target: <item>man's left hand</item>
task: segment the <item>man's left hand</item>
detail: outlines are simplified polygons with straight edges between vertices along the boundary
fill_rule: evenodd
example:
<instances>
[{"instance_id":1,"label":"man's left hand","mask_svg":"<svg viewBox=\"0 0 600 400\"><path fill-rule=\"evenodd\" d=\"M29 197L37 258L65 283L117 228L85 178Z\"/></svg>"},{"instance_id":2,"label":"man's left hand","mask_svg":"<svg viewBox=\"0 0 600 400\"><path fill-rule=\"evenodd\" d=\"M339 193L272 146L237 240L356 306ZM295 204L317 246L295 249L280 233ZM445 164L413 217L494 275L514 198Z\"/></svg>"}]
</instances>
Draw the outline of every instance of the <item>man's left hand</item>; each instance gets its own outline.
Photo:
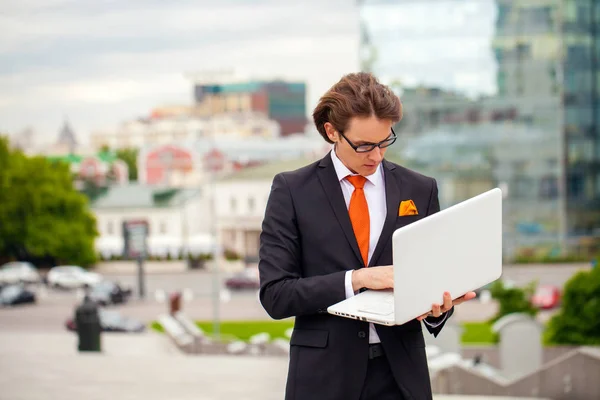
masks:
<instances>
[{"instance_id":1,"label":"man's left hand","mask_svg":"<svg viewBox=\"0 0 600 400\"><path fill-rule=\"evenodd\" d=\"M476 292L469 292L453 301L449 292L445 292L443 296L443 304L433 304L431 311L422 315L416 318L420 321L430 316L435 317L440 317L444 313L448 311L453 307L476 297Z\"/></svg>"}]
</instances>

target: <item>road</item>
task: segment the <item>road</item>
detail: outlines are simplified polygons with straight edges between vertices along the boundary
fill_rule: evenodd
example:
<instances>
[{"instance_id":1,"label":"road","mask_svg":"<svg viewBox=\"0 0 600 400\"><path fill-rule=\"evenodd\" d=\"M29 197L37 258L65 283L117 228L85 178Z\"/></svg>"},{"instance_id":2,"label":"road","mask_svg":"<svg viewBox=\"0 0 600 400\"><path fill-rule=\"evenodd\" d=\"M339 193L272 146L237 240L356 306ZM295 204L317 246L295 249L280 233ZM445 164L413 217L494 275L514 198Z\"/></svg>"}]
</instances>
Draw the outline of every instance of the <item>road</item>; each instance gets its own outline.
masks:
<instances>
[{"instance_id":1,"label":"road","mask_svg":"<svg viewBox=\"0 0 600 400\"><path fill-rule=\"evenodd\" d=\"M576 272L590 269L589 264L561 264L559 265L540 265L518 266L505 266L503 269L503 277L514 282L519 286L525 285L533 281L537 280L539 284L555 285L562 288L568 279L572 277Z\"/></svg>"},{"instance_id":2,"label":"road","mask_svg":"<svg viewBox=\"0 0 600 400\"><path fill-rule=\"evenodd\" d=\"M589 269L589 266L585 264L563 264L559 265L504 266L503 270L503 278L513 281L518 285L524 285L534 280L538 280L540 284L550 284L562 287L567 280L576 272L582 270ZM191 289L196 295L210 295L212 288L212 276L209 272L201 271L187 271L185 272L166 274L151 274L147 275L146 282L147 287L150 292L160 289L169 291L187 288ZM124 273L120 274L112 273L106 276L110 279L117 280L125 284L137 287L137 278L135 274L131 273ZM229 275L223 274L221 279L224 279Z\"/></svg>"},{"instance_id":3,"label":"road","mask_svg":"<svg viewBox=\"0 0 600 400\"><path fill-rule=\"evenodd\" d=\"M38 300L36 304L4 308L0 308L0 331L52 331L63 330L66 319L72 317L76 307L80 302L80 298L76 292L58 292L51 290L41 290L43 295L38 295ZM225 320L255 320L268 319L269 317L260 304L255 292L246 292L244 293L233 293L227 302L220 301L220 319ZM157 319L159 315L168 311L168 305L157 301L152 296L145 300L134 298L127 303L122 305L111 306L110 309L118 310L122 315L132 317L147 323ZM206 294L202 296L194 296L192 300L183 301L182 308L188 316L196 320L213 320L213 305L212 298Z\"/></svg>"},{"instance_id":4,"label":"road","mask_svg":"<svg viewBox=\"0 0 600 400\"><path fill-rule=\"evenodd\" d=\"M136 318L146 323L153 321L161 314L167 311L167 304L157 300L157 293L168 293L178 290L185 290L183 309L194 320L213 320L212 275L204 270L168 274L150 274L146 276L147 297L142 301L135 296L128 304L115 306L123 315ZM80 301L77 292L65 292L42 288L38 292L38 304L0 309L0 331L38 331L47 332L64 330L65 320L73 315L75 308ZM245 292L230 292L230 298L220 303L220 320L251 320L270 319L258 301L257 292L252 290ZM582 266L568 266L522 267L505 268L504 277L520 285L538 279L539 283L561 285ZM486 320L495 314L497 306L494 302L485 303L475 300L459 306L454 317L460 321L475 321ZM137 277L132 274L105 274L106 279L114 280L137 289ZM547 320L551 313L545 312L539 317L543 321Z\"/></svg>"}]
</instances>

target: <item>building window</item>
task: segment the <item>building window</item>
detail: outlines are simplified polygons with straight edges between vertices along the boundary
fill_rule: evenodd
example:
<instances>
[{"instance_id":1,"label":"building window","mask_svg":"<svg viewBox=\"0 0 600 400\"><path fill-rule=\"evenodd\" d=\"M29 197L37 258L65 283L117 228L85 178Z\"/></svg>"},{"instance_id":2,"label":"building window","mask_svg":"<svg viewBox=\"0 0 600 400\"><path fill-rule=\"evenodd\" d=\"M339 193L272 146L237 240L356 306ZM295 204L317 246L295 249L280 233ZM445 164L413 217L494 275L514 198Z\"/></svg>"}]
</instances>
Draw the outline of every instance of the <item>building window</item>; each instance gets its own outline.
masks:
<instances>
[{"instance_id":1,"label":"building window","mask_svg":"<svg viewBox=\"0 0 600 400\"><path fill-rule=\"evenodd\" d=\"M107 222L106 231L107 235L113 235L113 221L109 221Z\"/></svg>"},{"instance_id":2,"label":"building window","mask_svg":"<svg viewBox=\"0 0 600 400\"><path fill-rule=\"evenodd\" d=\"M571 199L579 199L583 196L584 190L584 181L583 176L579 173L573 173L568 177L567 182L567 187L568 197Z\"/></svg>"},{"instance_id":3,"label":"building window","mask_svg":"<svg viewBox=\"0 0 600 400\"><path fill-rule=\"evenodd\" d=\"M513 193L514 198L523 199L530 197L532 193L533 179L528 177L523 176L519 176L514 179L514 183L513 188L514 188Z\"/></svg>"},{"instance_id":4,"label":"building window","mask_svg":"<svg viewBox=\"0 0 600 400\"><path fill-rule=\"evenodd\" d=\"M531 57L531 46L528 44L522 44L522 43L517 45L516 50L516 54L518 59L521 60L530 59Z\"/></svg>"},{"instance_id":5,"label":"building window","mask_svg":"<svg viewBox=\"0 0 600 400\"><path fill-rule=\"evenodd\" d=\"M232 213L234 213L236 212L236 208L237 204L236 198L232 197L230 200L230 208Z\"/></svg>"},{"instance_id":6,"label":"building window","mask_svg":"<svg viewBox=\"0 0 600 400\"><path fill-rule=\"evenodd\" d=\"M499 71L497 75L498 94L501 95L506 95L507 91L506 86L506 73L503 71ZM502 60L498 59L500 60L499 62Z\"/></svg>"},{"instance_id":7,"label":"building window","mask_svg":"<svg viewBox=\"0 0 600 400\"><path fill-rule=\"evenodd\" d=\"M539 194L541 199L556 199L558 196L558 182L556 177L546 176L541 179L540 184L539 190L540 190Z\"/></svg>"},{"instance_id":8,"label":"building window","mask_svg":"<svg viewBox=\"0 0 600 400\"><path fill-rule=\"evenodd\" d=\"M249 197L251 198L248 198L248 210L249 212L253 212L255 207L255 199L253 197Z\"/></svg>"},{"instance_id":9,"label":"building window","mask_svg":"<svg viewBox=\"0 0 600 400\"><path fill-rule=\"evenodd\" d=\"M520 174L524 173L527 167L527 162L522 160L518 160L520 161L513 161L512 164L513 170L515 174Z\"/></svg>"},{"instance_id":10,"label":"building window","mask_svg":"<svg viewBox=\"0 0 600 400\"><path fill-rule=\"evenodd\" d=\"M167 232L167 223L165 221L161 221L160 223L159 232L162 234L166 234Z\"/></svg>"}]
</instances>

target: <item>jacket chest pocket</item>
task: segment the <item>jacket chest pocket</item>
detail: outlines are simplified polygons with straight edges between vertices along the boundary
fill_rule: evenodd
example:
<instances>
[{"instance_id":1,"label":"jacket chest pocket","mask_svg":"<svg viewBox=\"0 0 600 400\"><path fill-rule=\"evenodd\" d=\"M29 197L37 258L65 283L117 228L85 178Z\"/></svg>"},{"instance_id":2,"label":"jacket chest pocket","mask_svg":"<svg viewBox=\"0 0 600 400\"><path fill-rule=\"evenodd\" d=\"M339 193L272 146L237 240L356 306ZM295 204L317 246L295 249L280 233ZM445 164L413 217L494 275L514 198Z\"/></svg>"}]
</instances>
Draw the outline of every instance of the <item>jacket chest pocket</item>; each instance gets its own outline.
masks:
<instances>
[{"instance_id":1,"label":"jacket chest pocket","mask_svg":"<svg viewBox=\"0 0 600 400\"><path fill-rule=\"evenodd\" d=\"M325 330L294 329L290 341L290 345L295 346L301 346L319 348L323 348L327 347L328 342L328 338L329 332Z\"/></svg>"},{"instance_id":2,"label":"jacket chest pocket","mask_svg":"<svg viewBox=\"0 0 600 400\"><path fill-rule=\"evenodd\" d=\"M407 216L401 216L397 217L395 227L397 229L401 228L419 220L424 218L424 216L420 215L411 215Z\"/></svg>"}]
</instances>

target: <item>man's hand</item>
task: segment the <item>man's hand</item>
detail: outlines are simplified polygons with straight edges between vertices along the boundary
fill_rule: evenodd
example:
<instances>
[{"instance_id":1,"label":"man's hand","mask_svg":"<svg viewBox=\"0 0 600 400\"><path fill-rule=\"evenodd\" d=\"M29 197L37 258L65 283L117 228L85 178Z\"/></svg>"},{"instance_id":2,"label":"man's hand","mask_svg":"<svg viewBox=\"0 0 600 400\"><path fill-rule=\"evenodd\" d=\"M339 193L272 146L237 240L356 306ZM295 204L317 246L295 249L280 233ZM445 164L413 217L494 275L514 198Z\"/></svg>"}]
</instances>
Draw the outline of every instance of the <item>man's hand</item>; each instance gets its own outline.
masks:
<instances>
[{"instance_id":1,"label":"man's hand","mask_svg":"<svg viewBox=\"0 0 600 400\"><path fill-rule=\"evenodd\" d=\"M445 292L443 296L443 304L433 304L431 311L422 315L416 318L420 321L430 316L436 317L440 317L444 313L450 310L453 306L458 305L464 302L472 299L476 297L476 292L469 292L453 301L449 292Z\"/></svg>"},{"instance_id":2,"label":"man's hand","mask_svg":"<svg viewBox=\"0 0 600 400\"><path fill-rule=\"evenodd\" d=\"M357 269L352 272L352 283L353 291L356 292L361 289L364 288L377 290L393 288L394 282L393 266L376 266L378 267L373 267Z\"/></svg>"}]
</instances>

